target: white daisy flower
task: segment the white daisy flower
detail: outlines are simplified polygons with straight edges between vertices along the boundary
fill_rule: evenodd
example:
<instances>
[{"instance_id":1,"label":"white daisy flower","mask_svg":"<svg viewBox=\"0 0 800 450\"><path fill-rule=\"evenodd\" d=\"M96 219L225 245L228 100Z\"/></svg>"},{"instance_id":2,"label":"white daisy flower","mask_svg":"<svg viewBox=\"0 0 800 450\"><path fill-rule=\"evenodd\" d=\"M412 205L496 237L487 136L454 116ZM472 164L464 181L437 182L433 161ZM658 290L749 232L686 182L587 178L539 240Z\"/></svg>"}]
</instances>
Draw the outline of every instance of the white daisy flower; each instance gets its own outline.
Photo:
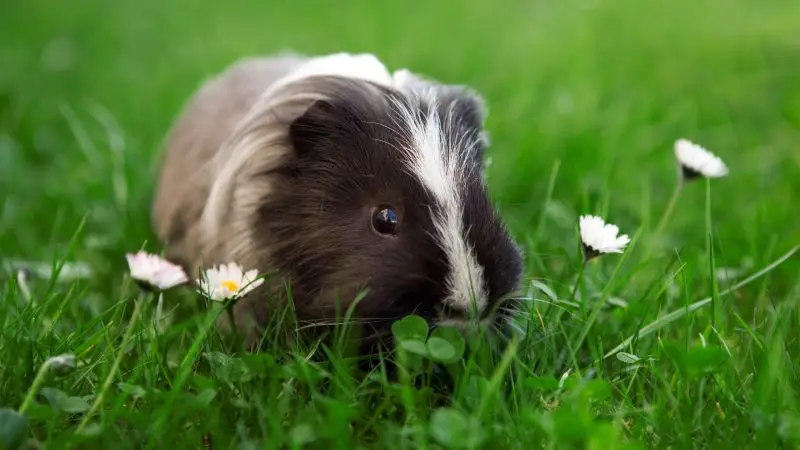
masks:
<instances>
[{"instance_id":1,"label":"white daisy flower","mask_svg":"<svg viewBox=\"0 0 800 450\"><path fill-rule=\"evenodd\" d=\"M197 281L200 288L200 293L212 300L216 301L233 300L243 296L259 286L265 281L261 278L258 278L258 272L256 268L245 272L242 267L235 263L230 263L215 267L206 270L203 277Z\"/></svg>"},{"instance_id":2,"label":"white daisy flower","mask_svg":"<svg viewBox=\"0 0 800 450\"><path fill-rule=\"evenodd\" d=\"M619 229L616 225L608 224L600 217L591 215L585 215L580 217L580 221L579 226L581 239L588 259L601 254L610 253L622 253L626 245L630 242L630 238L626 235L618 236Z\"/></svg>"},{"instance_id":3,"label":"white daisy flower","mask_svg":"<svg viewBox=\"0 0 800 450\"><path fill-rule=\"evenodd\" d=\"M71 354L64 354L50 358L45 362L45 366L54 372L59 375L63 375L67 374L76 368L76 357Z\"/></svg>"},{"instance_id":4,"label":"white daisy flower","mask_svg":"<svg viewBox=\"0 0 800 450\"><path fill-rule=\"evenodd\" d=\"M702 176L708 178L725 177L728 173L728 169L725 163L718 157L701 146L694 143L686 139L678 139L675 144L675 155L681 167L683 178L688 180Z\"/></svg>"},{"instance_id":5,"label":"white daisy flower","mask_svg":"<svg viewBox=\"0 0 800 450\"><path fill-rule=\"evenodd\" d=\"M130 272L132 278L147 287L154 287L160 290L165 290L187 282L188 278L183 269L179 266L174 264L159 256L142 251L135 254L126 254Z\"/></svg>"}]
</instances>

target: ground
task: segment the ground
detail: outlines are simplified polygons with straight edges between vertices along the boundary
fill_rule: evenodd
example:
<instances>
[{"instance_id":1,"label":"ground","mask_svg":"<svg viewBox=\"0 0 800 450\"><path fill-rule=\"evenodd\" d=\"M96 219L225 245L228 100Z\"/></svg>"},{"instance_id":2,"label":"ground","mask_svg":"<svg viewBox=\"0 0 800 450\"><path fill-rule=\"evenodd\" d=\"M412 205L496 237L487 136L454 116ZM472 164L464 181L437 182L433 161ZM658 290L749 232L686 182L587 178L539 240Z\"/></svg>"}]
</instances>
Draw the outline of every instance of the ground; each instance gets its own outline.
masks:
<instances>
[{"instance_id":1,"label":"ground","mask_svg":"<svg viewBox=\"0 0 800 450\"><path fill-rule=\"evenodd\" d=\"M463 1L223 2L206 0L29 2L7 2L0 20L0 353L0 443L19 435L30 444L58 448L503 448L798 447L800 441L799 380L800 260L792 251L800 242L796 205L800 199L800 37L800 3L791 1L700 0ZM519 313L522 332L508 340L470 339L470 357L444 366L456 379L453 393L440 387L429 362L459 346L456 337L406 347L426 355L401 359L401 373L360 374L339 346L291 346L279 338L269 342L260 354L240 356L203 325L209 311L189 289L163 297L161 316L177 307L171 326L154 324L159 302L140 293L127 276L124 253L142 248L161 251L149 227L149 211L161 140L175 114L200 81L242 56L286 50L314 53L341 51L377 53L391 68L406 67L444 81L467 84L482 92L489 106L491 196L526 252L526 310ZM661 233L655 231L678 179L672 146L678 138L689 138L721 156L731 169L729 177L687 183ZM623 254L600 256L589 264L573 297L582 257L577 234L579 214L601 214L635 239ZM46 359L62 353L75 354L79 365L71 374L35 376ZM84 264L90 275L50 276L50 266ZM20 284L13 269L19 261L45 263ZM408 322L397 333L413 334L419 324Z\"/></svg>"}]
</instances>

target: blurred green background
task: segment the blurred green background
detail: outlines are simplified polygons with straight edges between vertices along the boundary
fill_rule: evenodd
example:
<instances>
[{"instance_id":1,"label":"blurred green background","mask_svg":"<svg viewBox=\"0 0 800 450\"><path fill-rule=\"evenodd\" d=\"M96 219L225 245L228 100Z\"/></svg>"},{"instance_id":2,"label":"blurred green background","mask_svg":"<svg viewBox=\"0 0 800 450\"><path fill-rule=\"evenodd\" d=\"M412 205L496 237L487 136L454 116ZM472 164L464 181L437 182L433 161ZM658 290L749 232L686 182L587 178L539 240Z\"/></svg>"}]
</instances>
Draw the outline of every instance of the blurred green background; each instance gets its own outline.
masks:
<instances>
[{"instance_id":1,"label":"blurred green background","mask_svg":"<svg viewBox=\"0 0 800 450\"><path fill-rule=\"evenodd\" d=\"M656 221L675 182L672 142L681 136L691 139L719 154L731 167L731 177L714 183L714 216L724 264L762 264L799 239L797 207L800 190L800 2L727 0L409 1L190 1L8 0L3 4L0 25L0 247L6 256L47 259L72 236L82 217L86 216L85 240L75 251L102 268L110 261L119 264L119 252L150 238L148 212L160 143L174 116L201 81L241 57L290 50L312 54L343 51L376 53L392 69L407 67L445 82L469 84L485 95L490 111L488 126L492 139L490 176L492 192L517 237L534 253L545 255L574 252L574 224L578 213L600 212L629 232ZM668 229L670 244L703 248L702 214L703 188L699 185L686 192ZM542 205L555 162L560 163L552 203L544 212ZM544 218L544 242L531 242L540 218Z\"/></svg>"},{"instance_id":2,"label":"blurred green background","mask_svg":"<svg viewBox=\"0 0 800 450\"><path fill-rule=\"evenodd\" d=\"M371 1L51 0L0 0L0 257L51 262L57 257L86 263L100 275L85 283L31 283L34 299L27 303L10 282L0 287L0 407L19 405L40 362L59 351L76 352L86 365L60 387L71 396L95 396L123 331L122 308L128 308L123 253L142 247L159 252L150 229L149 211L161 143L179 109L202 81L242 57L291 50L312 55L343 51L375 53L392 69L405 67L445 82L471 85L485 96L489 109L491 194L527 254L527 276L540 279L563 299L571 293L580 259L576 229L578 214L599 213L631 235L641 230L645 246L676 182L674 140L685 137L711 149L730 166L730 177L711 181L716 267L734 268L743 277L756 272L800 242L800 0L552 0ZM711 280L719 278L721 290L733 284L710 270L704 214L705 192L703 181L687 185L653 260L644 259L640 246L631 246L625 255L605 257L586 272L584 293L595 305L602 292L615 297L617 306L562 315L561 304L534 303L545 313L530 321L537 334L516 356L511 391L488 410L484 430L512 448L542 447L551 433L559 444L589 437L597 448L616 448L615 433L656 446L750 446L755 442L767 448L800 441L797 350L800 319L800 258L795 257L753 284L724 297L711 322L710 306L666 325L629 348L647 367L613 358L577 363L575 355L597 357L652 321L715 292ZM134 405L123 391L112 388L104 406L102 442L131 448L144 439L156 414L174 420L160 429L160 442L199 444L208 430L222 443L263 439L264 445L280 446L299 430L354 449L346 438L408 449L433 407L425 389L404 391L389 383L357 382L337 371L340 389L322 392L301 380L296 391L286 391L280 379L254 379L241 398L219 377L207 383L221 390L211 406L196 407L190 387L165 391L159 361L185 361L193 329L173 329L183 342L168 356L165 340L151 337L148 320L141 320L139 347L125 356L118 379L148 387L148 400ZM33 435L55 448L72 438L74 423L53 412L32 424ZM569 367L575 382L585 376L608 391L606 400L596 404L562 392L557 380ZM400 407L409 396L422 407L422 422L413 423ZM455 398L470 415L470 399L489 399L467 389ZM498 381L492 365L465 372ZM276 341L265 359L293 353ZM671 359L667 346L687 348L684 359ZM433 432L448 428L452 414L430 425ZM722 355L725 364L712 365L708 355ZM178 404L163 401L175 392Z\"/></svg>"}]
</instances>

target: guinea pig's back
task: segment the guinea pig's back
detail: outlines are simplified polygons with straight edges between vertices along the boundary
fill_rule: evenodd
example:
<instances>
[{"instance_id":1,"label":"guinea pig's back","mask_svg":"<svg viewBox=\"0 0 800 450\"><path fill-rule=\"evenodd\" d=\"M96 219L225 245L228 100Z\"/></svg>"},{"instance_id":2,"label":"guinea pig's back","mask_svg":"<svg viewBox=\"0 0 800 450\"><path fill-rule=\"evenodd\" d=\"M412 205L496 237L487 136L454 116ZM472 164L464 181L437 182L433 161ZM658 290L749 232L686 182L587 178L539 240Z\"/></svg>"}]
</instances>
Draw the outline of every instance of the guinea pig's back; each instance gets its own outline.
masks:
<instances>
[{"instance_id":1,"label":"guinea pig's back","mask_svg":"<svg viewBox=\"0 0 800 450\"><path fill-rule=\"evenodd\" d=\"M301 64L305 58L291 55L266 58L251 58L237 62L218 75L204 82L184 107L167 136L164 146L164 153L152 211L152 219L155 230L161 240L172 245L179 246L188 225L200 216L213 180L210 173L204 170L205 166L218 152L239 121L244 117L262 93L273 83Z\"/></svg>"}]
</instances>

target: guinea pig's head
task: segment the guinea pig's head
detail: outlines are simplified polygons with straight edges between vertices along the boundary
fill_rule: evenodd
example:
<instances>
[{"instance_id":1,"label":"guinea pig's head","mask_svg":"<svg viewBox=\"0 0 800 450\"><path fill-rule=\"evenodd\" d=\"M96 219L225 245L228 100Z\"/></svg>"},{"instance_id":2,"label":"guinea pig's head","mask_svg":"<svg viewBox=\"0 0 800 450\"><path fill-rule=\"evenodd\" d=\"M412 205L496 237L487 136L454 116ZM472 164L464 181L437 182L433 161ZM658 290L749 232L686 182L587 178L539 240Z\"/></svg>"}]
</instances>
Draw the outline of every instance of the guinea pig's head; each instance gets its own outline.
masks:
<instances>
[{"instance_id":1,"label":"guinea pig's head","mask_svg":"<svg viewBox=\"0 0 800 450\"><path fill-rule=\"evenodd\" d=\"M360 320L380 326L409 314L418 314L434 322L464 322L495 317L501 303L518 288L522 270L522 255L491 202L484 179L482 159L487 142L483 131L484 111L481 99L467 88L427 84L400 89L357 80L330 77L315 81L315 90L325 92L287 125L286 144L292 151L285 164L263 175L277 180L262 198L252 224L255 242L267 251L264 259L290 282L292 299L301 320L330 320L337 311L343 311L360 295L355 311Z\"/></svg>"}]
</instances>

